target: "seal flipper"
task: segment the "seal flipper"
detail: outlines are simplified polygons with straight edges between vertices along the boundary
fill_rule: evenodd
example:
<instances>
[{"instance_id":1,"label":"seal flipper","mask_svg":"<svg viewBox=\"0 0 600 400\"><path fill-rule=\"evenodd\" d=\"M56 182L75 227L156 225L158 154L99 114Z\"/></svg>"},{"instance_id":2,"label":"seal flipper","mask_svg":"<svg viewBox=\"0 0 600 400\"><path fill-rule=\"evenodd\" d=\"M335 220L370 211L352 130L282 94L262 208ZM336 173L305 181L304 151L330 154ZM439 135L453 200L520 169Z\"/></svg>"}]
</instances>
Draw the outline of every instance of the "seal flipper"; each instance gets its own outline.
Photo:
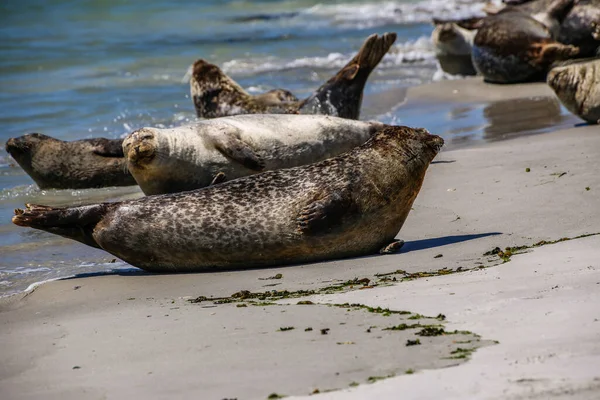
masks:
<instances>
[{"instance_id":1,"label":"seal flipper","mask_svg":"<svg viewBox=\"0 0 600 400\"><path fill-rule=\"evenodd\" d=\"M216 149L226 157L241 164L247 168L258 172L263 171L265 167L264 161L262 159L249 144L229 133L223 133L225 134L213 138L213 143Z\"/></svg>"},{"instance_id":2,"label":"seal flipper","mask_svg":"<svg viewBox=\"0 0 600 400\"><path fill-rule=\"evenodd\" d=\"M104 138L96 138L84 140L94 146L93 151L94 154L105 157L124 157L123 144L124 139L117 139L113 140Z\"/></svg>"},{"instance_id":3,"label":"seal flipper","mask_svg":"<svg viewBox=\"0 0 600 400\"><path fill-rule=\"evenodd\" d=\"M351 203L351 196L345 191L333 191L332 193L322 198L314 200L305 206L300 212L296 220L299 231L306 234L324 233L332 228L341 221L342 217L349 211Z\"/></svg>"},{"instance_id":4,"label":"seal flipper","mask_svg":"<svg viewBox=\"0 0 600 400\"><path fill-rule=\"evenodd\" d=\"M57 208L26 204L26 210L16 209L12 221L15 225L42 230L78 241L93 247L101 248L92 235L96 226L112 206L119 203L102 203L94 205L66 208Z\"/></svg>"},{"instance_id":5,"label":"seal flipper","mask_svg":"<svg viewBox=\"0 0 600 400\"><path fill-rule=\"evenodd\" d=\"M368 37L355 57L334 76L300 104L299 109L300 113L317 114L328 114L350 119L358 119L364 87L371 72L376 67L395 41L396 33L386 33L381 36L374 34Z\"/></svg>"}]
</instances>

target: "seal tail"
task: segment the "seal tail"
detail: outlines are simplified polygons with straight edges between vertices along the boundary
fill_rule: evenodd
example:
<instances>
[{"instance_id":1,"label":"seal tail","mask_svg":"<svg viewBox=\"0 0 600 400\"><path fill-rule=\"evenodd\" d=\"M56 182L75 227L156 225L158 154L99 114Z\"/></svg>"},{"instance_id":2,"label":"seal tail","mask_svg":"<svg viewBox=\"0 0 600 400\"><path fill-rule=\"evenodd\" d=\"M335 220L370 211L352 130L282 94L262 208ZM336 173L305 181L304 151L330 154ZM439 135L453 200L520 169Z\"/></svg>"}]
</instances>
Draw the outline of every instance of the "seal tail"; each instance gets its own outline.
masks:
<instances>
[{"instance_id":1,"label":"seal tail","mask_svg":"<svg viewBox=\"0 0 600 400\"><path fill-rule=\"evenodd\" d=\"M190 80L190 92L196 111L198 117L205 118L214 118L222 115L217 115L219 104L223 103L228 104L237 104L246 99L251 97L240 85L228 76L217 66L199 58L193 65Z\"/></svg>"},{"instance_id":2,"label":"seal tail","mask_svg":"<svg viewBox=\"0 0 600 400\"><path fill-rule=\"evenodd\" d=\"M92 235L96 226L112 206L113 203L103 203L94 205L63 208L56 208L47 206L27 204L25 209L15 209L15 216L13 216L12 221L15 225L42 230L84 243L90 246L101 248Z\"/></svg>"},{"instance_id":3,"label":"seal tail","mask_svg":"<svg viewBox=\"0 0 600 400\"><path fill-rule=\"evenodd\" d=\"M374 34L368 37L357 54L333 77L324 84L312 95L301 103L299 109L300 113L325 114L336 115L343 118L358 119L364 86L370 74L388 51L395 41L397 37L395 33L386 33L381 36Z\"/></svg>"}]
</instances>

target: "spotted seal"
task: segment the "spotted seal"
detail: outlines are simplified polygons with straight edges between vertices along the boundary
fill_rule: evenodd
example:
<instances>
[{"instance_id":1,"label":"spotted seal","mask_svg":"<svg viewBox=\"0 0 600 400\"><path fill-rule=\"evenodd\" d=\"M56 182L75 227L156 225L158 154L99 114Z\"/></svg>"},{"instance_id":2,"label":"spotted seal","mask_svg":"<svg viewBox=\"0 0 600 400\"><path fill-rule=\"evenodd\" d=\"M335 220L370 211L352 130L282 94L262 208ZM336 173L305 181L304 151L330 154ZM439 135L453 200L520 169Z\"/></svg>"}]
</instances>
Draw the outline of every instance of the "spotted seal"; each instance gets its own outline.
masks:
<instances>
[{"instance_id":1,"label":"spotted seal","mask_svg":"<svg viewBox=\"0 0 600 400\"><path fill-rule=\"evenodd\" d=\"M573 6L573 0L555 0L545 13L531 15L515 10L503 12L485 18L475 36L472 54L473 62L476 69L488 82L501 83L511 83L531 81L545 78L548 69L553 62L572 58L578 56L579 50L576 46L562 44L556 40L561 22Z\"/></svg>"},{"instance_id":2,"label":"spotted seal","mask_svg":"<svg viewBox=\"0 0 600 400\"><path fill-rule=\"evenodd\" d=\"M595 58L591 59L574 60L562 63L552 68L548 74L547 82L557 95L560 100L569 111L592 124L600 124L600 58Z\"/></svg>"},{"instance_id":3,"label":"spotted seal","mask_svg":"<svg viewBox=\"0 0 600 400\"><path fill-rule=\"evenodd\" d=\"M249 94L241 86L228 76L217 66L202 59L194 63L190 80L190 92L198 117L212 118L242 114L296 114L322 114L338 116L343 118L358 119L364 87L370 74L390 48L396 39L396 33L386 33L381 36L374 34L368 37L356 55L333 77L320 87L309 97L300 101L287 90L279 89L255 96Z\"/></svg>"},{"instance_id":4,"label":"spotted seal","mask_svg":"<svg viewBox=\"0 0 600 400\"><path fill-rule=\"evenodd\" d=\"M99 138L74 141L63 141L38 133L33 133L19 137L9 139L6 144L6 150L35 182L42 189L54 188L59 189L78 189L114 186L121 186L136 185L135 179L127 172L122 146L123 139L114 139Z\"/></svg>"},{"instance_id":5,"label":"spotted seal","mask_svg":"<svg viewBox=\"0 0 600 400\"><path fill-rule=\"evenodd\" d=\"M63 208L30 205L24 210L17 209L12 220L16 225L35 228L76 240L91 246L101 248L135 266L153 272L193 272L208 268L228 267L243 268L311 262L372 254L391 244L404 222L420 189L428 166L443 144L442 139L421 129L387 126L378 131L368 142L342 155L306 166L266 172L198 190L168 195L149 196L136 200Z\"/></svg>"},{"instance_id":6,"label":"spotted seal","mask_svg":"<svg viewBox=\"0 0 600 400\"><path fill-rule=\"evenodd\" d=\"M190 190L264 171L305 165L338 155L366 142L380 124L376 122L365 122L320 115L262 115L241 115L200 121L196 124L170 129L144 128L129 135L123 143L128 169L146 195L161 194Z\"/></svg>"}]
</instances>

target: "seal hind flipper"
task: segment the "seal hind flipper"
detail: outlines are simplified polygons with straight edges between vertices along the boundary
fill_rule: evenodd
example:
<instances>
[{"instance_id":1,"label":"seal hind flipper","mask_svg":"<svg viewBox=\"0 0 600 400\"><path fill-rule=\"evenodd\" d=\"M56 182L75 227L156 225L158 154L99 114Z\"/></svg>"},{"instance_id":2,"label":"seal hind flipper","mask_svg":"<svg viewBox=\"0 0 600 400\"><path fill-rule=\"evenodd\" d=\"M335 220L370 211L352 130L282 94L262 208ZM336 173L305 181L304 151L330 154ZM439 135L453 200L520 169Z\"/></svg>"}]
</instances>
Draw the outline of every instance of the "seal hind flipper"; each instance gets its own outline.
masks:
<instances>
[{"instance_id":1,"label":"seal hind flipper","mask_svg":"<svg viewBox=\"0 0 600 400\"><path fill-rule=\"evenodd\" d=\"M342 217L350 210L351 204L351 199L348 193L344 191L333 191L332 193L324 197L315 200L306 205L300 212L296 220L299 231L306 234L312 234L325 232L332 228L341 221Z\"/></svg>"},{"instance_id":2,"label":"seal hind flipper","mask_svg":"<svg viewBox=\"0 0 600 400\"><path fill-rule=\"evenodd\" d=\"M25 209L15 209L15 215L12 219L13 223L19 226L35 228L75 240L94 247L101 248L92 235L96 226L104 216L111 206L108 202L95 205L75 207L68 208L62 207L55 208L46 206L27 204Z\"/></svg>"},{"instance_id":3,"label":"seal hind flipper","mask_svg":"<svg viewBox=\"0 0 600 400\"><path fill-rule=\"evenodd\" d=\"M261 157L258 155L250 145L237 137L231 134L226 133L215 138L213 138L213 143L216 149L224 156L231 159L252 170L260 172L264 170L265 164Z\"/></svg>"},{"instance_id":4,"label":"seal hind flipper","mask_svg":"<svg viewBox=\"0 0 600 400\"><path fill-rule=\"evenodd\" d=\"M86 140L88 142L94 146L93 151L94 154L105 157L124 157L123 147L122 147L124 139L117 139L113 140L104 138L95 138Z\"/></svg>"},{"instance_id":5,"label":"seal hind flipper","mask_svg":"<svg viewBox=\"0 0 600 400\"><path fill-rule=\"evenodd\" d=\"M328 114L350 119L358 119L361 105L363 89L370 74L388 51L395 41L397 36L395 33L386 33L381 36L374 34L368 37L357 54L333 77L315 91L315 93L301 103L299 107L300 113L321 114Z\"/></svg>"}]
</instances>

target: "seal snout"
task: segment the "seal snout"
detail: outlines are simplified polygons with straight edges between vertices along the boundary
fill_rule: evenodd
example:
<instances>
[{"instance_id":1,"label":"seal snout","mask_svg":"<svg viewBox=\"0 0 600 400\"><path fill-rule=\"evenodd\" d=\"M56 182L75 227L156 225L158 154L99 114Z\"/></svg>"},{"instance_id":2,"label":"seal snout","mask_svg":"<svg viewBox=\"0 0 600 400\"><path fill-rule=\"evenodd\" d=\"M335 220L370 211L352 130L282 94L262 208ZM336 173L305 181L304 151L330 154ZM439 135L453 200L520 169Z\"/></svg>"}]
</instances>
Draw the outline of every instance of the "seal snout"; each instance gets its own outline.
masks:
<instances>
[{"instance_id":1,"label":"seal snout","mask_svg":"<svg viewBox=\"0 0 600 400\"><path fill-rule=\"evenodd\" d=\"M150 163L154 158L156 154L156 138L154 133L146 129L141 129L133 133L123 141L123 147L124 153L130 165L141 166Z\"/></svg>"}]
</instances>

